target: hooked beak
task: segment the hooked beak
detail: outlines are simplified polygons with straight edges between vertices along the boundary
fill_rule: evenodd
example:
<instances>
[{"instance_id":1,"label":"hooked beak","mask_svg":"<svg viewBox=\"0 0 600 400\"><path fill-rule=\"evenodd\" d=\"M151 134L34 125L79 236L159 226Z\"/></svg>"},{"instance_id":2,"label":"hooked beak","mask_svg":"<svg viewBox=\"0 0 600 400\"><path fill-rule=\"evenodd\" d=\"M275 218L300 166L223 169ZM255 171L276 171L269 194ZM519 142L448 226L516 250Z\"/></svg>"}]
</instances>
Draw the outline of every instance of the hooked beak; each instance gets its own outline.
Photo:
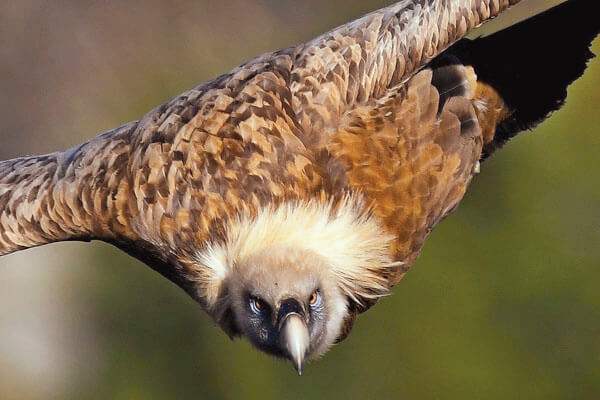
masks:
<instances>
[{"instance_id":1,"label":"hooked beak","mask_svg":"<svg viewBox=\"0 0 600 400\"><path fill-rule=\"evenodd\" d=\"M299 375L301 375L305 354L307 353L309 345L309 337L308 330L304 321L296 314L292 314L287 317L284 323L282 331L283 335L283 343L287 351L288 355Z\"/></svg>"},{"instance_id":2,"label":"hooked beak","mask_svg":"<svg viewBox=\"0 0 600 400\"><path fill-rule=\"evenodd\" d=\"M293 364L299 375L302 375L302 369L305 357L309 349L310 342L308 329L306 323L302 317L303 312L294 310L280 316L280 331L282 346L286 351L288 357Z\"/></svg>"}]
</instances>

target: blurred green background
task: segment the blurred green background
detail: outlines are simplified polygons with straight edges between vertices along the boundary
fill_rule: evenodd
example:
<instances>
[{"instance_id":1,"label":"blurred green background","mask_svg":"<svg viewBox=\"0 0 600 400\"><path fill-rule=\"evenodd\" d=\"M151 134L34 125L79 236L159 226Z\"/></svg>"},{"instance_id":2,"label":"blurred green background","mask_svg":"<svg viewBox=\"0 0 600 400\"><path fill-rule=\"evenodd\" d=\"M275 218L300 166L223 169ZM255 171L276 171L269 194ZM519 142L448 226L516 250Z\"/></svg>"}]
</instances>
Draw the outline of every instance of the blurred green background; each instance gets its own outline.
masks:
<instances>
[{"instance_id":1,"label":"blurred green background","mask_svg":"<svg viewBox=\"0 0 600 400\"><path fill-rule=\"evenodd\" d=\"M520 135L484 165L458 210L435 230L415 266L389 297L360 318L350 337L320 360L310 363L299 378L289 363L264 356L242 341L231 342L181 290L138 262L105 244L56 244L0 258L0 400L49 399L326 398L487 399L600 399L600 111L600 60L596 58L583 78L570 88L567 105L532 133ZM391 3L383 0L276 1L270 0L79 1L11 0L0 2L0 159L68 148L103 131L141 117L146 111L203 81L227 71L255 55L306 40L366 12ZM527 1L518 12L527 12ZM600 54L598 39L593 49Z\"/></svg>"}]
</instances>

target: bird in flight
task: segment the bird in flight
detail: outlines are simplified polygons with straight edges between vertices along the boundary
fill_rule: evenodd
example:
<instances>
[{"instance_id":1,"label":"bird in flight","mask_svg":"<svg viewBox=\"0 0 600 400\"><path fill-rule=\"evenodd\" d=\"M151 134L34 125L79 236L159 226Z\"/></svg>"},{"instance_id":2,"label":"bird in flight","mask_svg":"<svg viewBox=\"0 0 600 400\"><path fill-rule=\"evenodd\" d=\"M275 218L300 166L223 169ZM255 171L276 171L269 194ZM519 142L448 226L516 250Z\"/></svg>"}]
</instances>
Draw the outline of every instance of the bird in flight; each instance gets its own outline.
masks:
<instances>
[{"instance_id":1,"label":"bird in flight","mask_svg":"<svg viewBox=\"0 0 600 400\"><path fill-rule=\"evenodd\" d=\"M245 337L258 349L290 360L300 374L305 360L319 357L349 334L357 316L371 307L406 274L433 228L457 207L482 162L518 133L536 126L564 103L567 86L582 75L592 54L589 49L600 28L591 0L570 0L526 20L487 36L466 35L520 0L403 0L335 29L311 41L257 57L234 70L182 94L140 118L66 151L0 162L0 255L57 241L106 241L136 257L185 290L230 337Z\"/></svg>"}]
</instances>

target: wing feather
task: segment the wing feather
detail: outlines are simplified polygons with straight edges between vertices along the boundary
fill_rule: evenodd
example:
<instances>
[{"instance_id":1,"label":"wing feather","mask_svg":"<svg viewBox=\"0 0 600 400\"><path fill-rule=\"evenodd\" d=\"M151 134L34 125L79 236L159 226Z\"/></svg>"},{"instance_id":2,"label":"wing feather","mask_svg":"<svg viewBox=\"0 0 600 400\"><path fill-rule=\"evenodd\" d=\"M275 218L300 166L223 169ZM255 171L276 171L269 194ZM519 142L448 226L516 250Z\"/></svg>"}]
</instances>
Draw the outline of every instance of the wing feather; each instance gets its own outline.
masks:
<instances>
[{"instance_id":1,"label":"wing feather","mask_svg":"<svg viewBox=\"0 0 600 400\"><path fill-rule=\"evenodd\" d=\"M456 1L404 0L365 16L355 21L337 28L302 46L295 60L292 74L291 89L294 94L294 107L306 131L319 135L336 129L344 113L352 110L355 106L368 104L387 95L389 91L402 84L420 68L473 28L520 0L462 0Z\"/></svg>"},{"instance_id":2,"label":"wing feather","mask_svg":"<svg viewBox=\"0 0 600 400\"><path fill-rule=\"evenodd\" d=\"M205 247L227 240L227 224L241 214L253 215L263 206L296 199L342 199L349 190L365 194L387 229L398 237L393 250L395 257L406 264L389 278L391 284L397 282L417 255L428 233L461 199L481 152L481 136L470 99L473 90L466 68L424 69L426 64L477 25L519 0L404 0L338 28L310 42L261 56L224 75L190 90L147 114L126 133L128 159L118 182L110 184L120 189L93 201L110 206L107 218L120 222L123 228L106 239L160 270L165 275L190 292L188 283L211 280L195 255ZM191 294L202 301L202 294ZM107 144L115 138L105 137Z\"/></svg>"},{"instance_id":3,"label":"wing feather","mask_svg":"<svg viewBox=\"0 0 600 400\"><path fill-rule=\"evenodd\" d=\"M455 208L462 197L474 173L475 167L480 157L483 144L478 120L470 98L463 96L452 96L438 113L439 99L438 89L432 82L433 71L425 69L412 77L395 95L391 96L376 107L357 107L335 134L328 149L335 159L342 161L349 176L350 187L366 196L376 215L382 219L385 227L396 239L392 249L395 259L404 263L389 277L390 284L396 284L418 255L427 236L438 222Z\"/></svg>"},{"instance_id":4,"label":"wing feather","mask_svg":"<svg viewBox=\"0 0 600 400\"><path fill-rule=\"evenodd\" d=\"M447 73L427 71L414 74L447 47L483 21L500 12L517 0L462 0L458 1L404 0L338 28L308 43L261 56L227 74L187 92L145 116L133 132L130 171L133 201L121 202L130 209L121 213L130 216L130 225L144 247L155 247L193 280L202 272L193 253L212 243L226 241L228 223L241 213L253 215L262 207L296 199L341 199L347 191L362 191L374 202L376 211L398 239L393 251L397 259L408 261L389 281L395 283L415 257L432 227L458 203L472 174L481 144L474 138L478 125L469 102L452 100L465 92L456 88L446 91L446 84L454 79L432 83L432 77L445 77L451 71L457 73L464 90L466 72L460 69L446 69ZM440 102L439 87L443 90Z\"/></svg>"}]
</instances>

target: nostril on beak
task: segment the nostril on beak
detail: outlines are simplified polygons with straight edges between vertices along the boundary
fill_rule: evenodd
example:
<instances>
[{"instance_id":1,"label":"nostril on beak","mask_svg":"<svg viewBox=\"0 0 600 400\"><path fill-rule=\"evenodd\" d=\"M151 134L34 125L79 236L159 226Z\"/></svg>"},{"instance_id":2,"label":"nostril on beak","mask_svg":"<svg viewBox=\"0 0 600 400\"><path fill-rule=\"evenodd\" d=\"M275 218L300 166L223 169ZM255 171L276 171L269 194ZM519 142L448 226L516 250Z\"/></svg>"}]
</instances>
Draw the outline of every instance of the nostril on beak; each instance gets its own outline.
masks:
<instances>
[{"instance_id":1,"label":"nostril on beak","mask_svg":"<svg viewBox=\"0 0 600 400\"><path fill-rule=\"evenodd\" d=\"M303 320L305 316L305 311L303 307L299 301L293 298L289 298L282 301L279 308L278 313L277 319L279 322L280 329L283 321L288 315L295 314L299 315Z\"/></svg>"}]
</instances>

